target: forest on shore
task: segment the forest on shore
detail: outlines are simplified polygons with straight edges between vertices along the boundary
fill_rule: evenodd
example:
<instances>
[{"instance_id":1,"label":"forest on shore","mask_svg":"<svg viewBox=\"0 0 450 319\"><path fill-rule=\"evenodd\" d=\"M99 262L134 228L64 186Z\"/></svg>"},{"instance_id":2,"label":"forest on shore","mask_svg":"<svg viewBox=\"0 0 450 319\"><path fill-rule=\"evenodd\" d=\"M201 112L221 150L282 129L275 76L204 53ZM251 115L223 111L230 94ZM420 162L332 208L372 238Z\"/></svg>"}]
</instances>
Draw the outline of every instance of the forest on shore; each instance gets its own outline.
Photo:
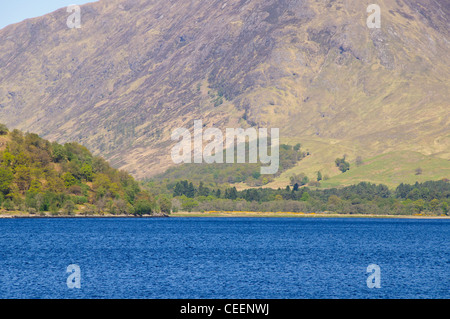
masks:
<instances>
[{"instance_id":1,"label":"forest on shore","mask_svg":"<svg viewBox=\"0 0 450 319\"><path fill-rule=\"evenodd\" d=\"M170 212L170 199L163 196L155 198L151 192L142 188L139 182L126 172L112 168L103 158L92 155L88 149L76 143L67 143L63 145L45 140L33 133L24 133L18 130L9 131L5 126L0 124L0 211L7 212L19 211L31 214L56 216L81 214L86 215L116 214L135 215L158 214L164 211Z\"/></svg>"},{"instance_id":2,"label":"forest on shore","mask_svg":"<svg viewBox=\"0 0 450 319\"><path fill-rule=\"evenodd\" d=\"M63 145L45 140L33 133L25 133L18 130L9 131L5 126L0 124L0 213L23 212L32 215L54 216L89 215L167 215L173 212L237 211L260 212L299 212L308 213L329 212L341 214L410 215L450 215L450 184L448 179L411 184L401 184L394 189L389 189L386 185L364 182L354 185L339 188L321 189L294 179L292 185L277 189L254 187L239 191L227 181L221 184L186 179L160 178L148 181L137 181L126 172L112 168L103 158L92 155L88 149L76 143L67 143ZM306 154L301 152L299 147L285 147L284 164L289 167L294 160L301 160ZM251 176L254 167L243 171L247 179L253 182L260 180L261 176Z\"/></svg>"},{"instance_id":3,"label":"forest on shore","mask_svg":"<svg viewBox=\"0 0 450 319\"><path fill-rule=\"evenodd\" d=\"M161 190L171 192L174 211L182 211L200 212L209 211L238 211L261 212L293 212L314 213L327 212L343 214L408 215L450 215L450 184L448 180L432 181L410 185L401 183L394 191L384 185L365 182L345 187L327 189L311 188L306 186L300 187L296 183L293 187L289 186L283 189L254 188L238 191L235 187L215 188L205 187L202 182L197 186L187 180L167 183Z\"/></svg>"}]
</instances>

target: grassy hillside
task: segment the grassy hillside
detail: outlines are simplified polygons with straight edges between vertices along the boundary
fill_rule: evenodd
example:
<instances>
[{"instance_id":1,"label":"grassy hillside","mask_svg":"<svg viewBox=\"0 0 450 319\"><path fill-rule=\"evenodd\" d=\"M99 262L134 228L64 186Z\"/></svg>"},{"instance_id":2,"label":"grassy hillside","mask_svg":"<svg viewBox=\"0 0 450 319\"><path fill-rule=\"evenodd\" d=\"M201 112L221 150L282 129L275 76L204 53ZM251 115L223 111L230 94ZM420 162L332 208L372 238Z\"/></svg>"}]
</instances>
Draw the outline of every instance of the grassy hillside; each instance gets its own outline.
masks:
<instances>
[{"instance_id":1,"label":"grassy hillside","mask_svg":"<svg viewBox=\"0 0 450 319\"><path fill-rule=\"evenodd\" d=\"M295 174L305 173L312 181L316 178L318 170L330 179L321 181L321 187L331 187L351 185L363 181L375 183L382 183L393 189L401 183L411 183L450 178L450 161L446 156L439 157L443 154L428 155L410 150L394 150L378 153L372 149L368 149L358 144L340 140L328 140L313 138L302 138L302 144L305 150L312 151L310 155L294 167L287 170L266 186L274 188L285 187L289 182L289 177ZM351 169L343 174L334 164L335 158L346 156L351 165ZM362 160L362 165L358 166L355 161L359 156ZM289 142L295 143L299 139L290 139ZM416 175L417 168L421 168L421 173Z\"/></svg>"},{"instance_id":2,"label":"grassy hillside","mask_svg":"<svg viewBox=\"0 0 450 319\"><path fill-rule=\"evenodd\" d=\"M188 179L198 184L201 181L210 186L224 184L233 185L239 190L255 187L283 188L290 184L290 177L294 175L305 174L311 182L317 180L317 172L321 171L322 179L320 183L321 188L339 187L357 184L362 181L386 185L392 189L403 183L413 184L417 182L436 181L443 179L450 179L450 160L439 157L440 155L425 155L418 152L407 150L392 151L376 155L376 151L366 149L354 143L338 140L328 140L304 137L301 141L301 154L309 154L301 157L298 161L292 161L292 145L301 140L296 138L284 139L291 146L283 145L291 150L280 148L281 164L279 173L275 176L259 176L255 179L253 175L259 171L260 164L241 164L237 165L223 164L186 164L169 169L163 174L156 176L157 180L167 179L172 180ZM342 173L335 164L335 159L345 155L350 164L350 170ZM361 163L356 163L359 156Z\"/></svg>"},{"instance_id":3,"label":"grassy hillside","mask_svg":"<svg viewBox=\"0 0 450 319\"><path fill-rule=\"evenodd\" d=\"M321 187L327 188L331 187L351 185L361 181L365 181L380 184L385 184L391 188L395 188L402 183L413 184L416 182L423 182L432 180L436 181L441 179L450 178L450 160L424 155L416 152L406 151L399 151L376 156L363 160L363 164L357 167L354 162L352 168L345 173L336 175L325 181L321 181Z\"/></svg>"}]
</instances>

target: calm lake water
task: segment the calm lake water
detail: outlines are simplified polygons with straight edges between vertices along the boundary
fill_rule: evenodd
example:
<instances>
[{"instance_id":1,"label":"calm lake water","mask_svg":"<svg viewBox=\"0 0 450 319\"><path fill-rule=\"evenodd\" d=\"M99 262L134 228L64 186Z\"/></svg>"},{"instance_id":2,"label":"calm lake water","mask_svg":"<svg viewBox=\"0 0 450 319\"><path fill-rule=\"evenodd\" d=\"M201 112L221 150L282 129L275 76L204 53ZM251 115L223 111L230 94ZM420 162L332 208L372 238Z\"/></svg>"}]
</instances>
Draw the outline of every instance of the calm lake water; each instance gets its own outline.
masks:
<instances>
[{"instance_id":1,"label":"calm lake water","mask_svg":"<svg viewBox=\"0 0 450 319\"><path fill-rule=\"evenodd\" d=\"M387 219L225 218L193 218L131 219L0 219L0 298L100 298L201 299L220 298L230 299L377 298L450 298L450 220ZM71 263L80 266L81 289L69 289L66 282L69 275L66 271ZM368 289L367 279L371 274L366 271L370 264L379 264L381 288Z\"/></svg>"}]
</instances>

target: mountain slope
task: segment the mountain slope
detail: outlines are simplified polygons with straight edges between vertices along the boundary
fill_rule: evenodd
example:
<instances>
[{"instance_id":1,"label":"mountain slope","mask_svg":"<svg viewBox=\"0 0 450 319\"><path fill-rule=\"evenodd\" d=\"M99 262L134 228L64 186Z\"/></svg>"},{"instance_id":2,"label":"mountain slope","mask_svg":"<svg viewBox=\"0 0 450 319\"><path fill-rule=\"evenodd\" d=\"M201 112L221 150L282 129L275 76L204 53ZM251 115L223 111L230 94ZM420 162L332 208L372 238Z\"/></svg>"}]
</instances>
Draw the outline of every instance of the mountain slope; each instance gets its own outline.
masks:
<instances>
[{"instance_id":1,"label":"mountain slope","mask_svg":"<svg viewBox=\"0 0 450 319\"><path fill-rule=\"evenodd\" d=\"M446 159L450 159L449 98L449 3L435 0L378 0L382 13L382 29L368 29L366 8L371 2L343 0L316 1L276 0L184 1L111 0L82 5L82 29L68 29L66 25L68 14L65 9L4 28L0 32L0 119L10 127L34 131L46 138L63 142L75 140L104 156L116 167L128 170L136 177L152 176L173 165L170 159L170 133L177 127L193 127L193 119L203 119L204 124L222 128L255 125L263 127L280 127L282 141L300 142L312 138L338 146L331 157L341 156L349 145L349 153L368 157L399 150L413 151Z\"/></svg>"}]
</instances>

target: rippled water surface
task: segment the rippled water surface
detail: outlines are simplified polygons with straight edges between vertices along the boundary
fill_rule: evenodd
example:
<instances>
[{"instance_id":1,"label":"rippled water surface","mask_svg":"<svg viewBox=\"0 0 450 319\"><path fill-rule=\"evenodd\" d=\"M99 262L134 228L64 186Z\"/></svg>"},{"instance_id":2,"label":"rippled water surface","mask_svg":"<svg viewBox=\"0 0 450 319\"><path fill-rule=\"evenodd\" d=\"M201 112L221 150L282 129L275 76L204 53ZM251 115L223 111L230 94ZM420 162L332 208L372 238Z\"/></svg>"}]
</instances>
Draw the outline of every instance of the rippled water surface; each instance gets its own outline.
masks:
<instances>
[{"instance_id":1,"label":"rippled water surface","mask_svg":"<svg viewBox=\"0 0 450 319\"><path fill-rule=\"evenodd\" d=\"M388 219L224 218L193 218L131 219L0 219L0 298L169 298L230 298L285 299L312 298L450 298L450 220ZM79 265L81 272L81 289L69 289L66 282L69 275L66 270L70 264ZM367 285L367 267L372 264L380 265L381 288L369 289Z\"/></svg>"}]
</instances>

